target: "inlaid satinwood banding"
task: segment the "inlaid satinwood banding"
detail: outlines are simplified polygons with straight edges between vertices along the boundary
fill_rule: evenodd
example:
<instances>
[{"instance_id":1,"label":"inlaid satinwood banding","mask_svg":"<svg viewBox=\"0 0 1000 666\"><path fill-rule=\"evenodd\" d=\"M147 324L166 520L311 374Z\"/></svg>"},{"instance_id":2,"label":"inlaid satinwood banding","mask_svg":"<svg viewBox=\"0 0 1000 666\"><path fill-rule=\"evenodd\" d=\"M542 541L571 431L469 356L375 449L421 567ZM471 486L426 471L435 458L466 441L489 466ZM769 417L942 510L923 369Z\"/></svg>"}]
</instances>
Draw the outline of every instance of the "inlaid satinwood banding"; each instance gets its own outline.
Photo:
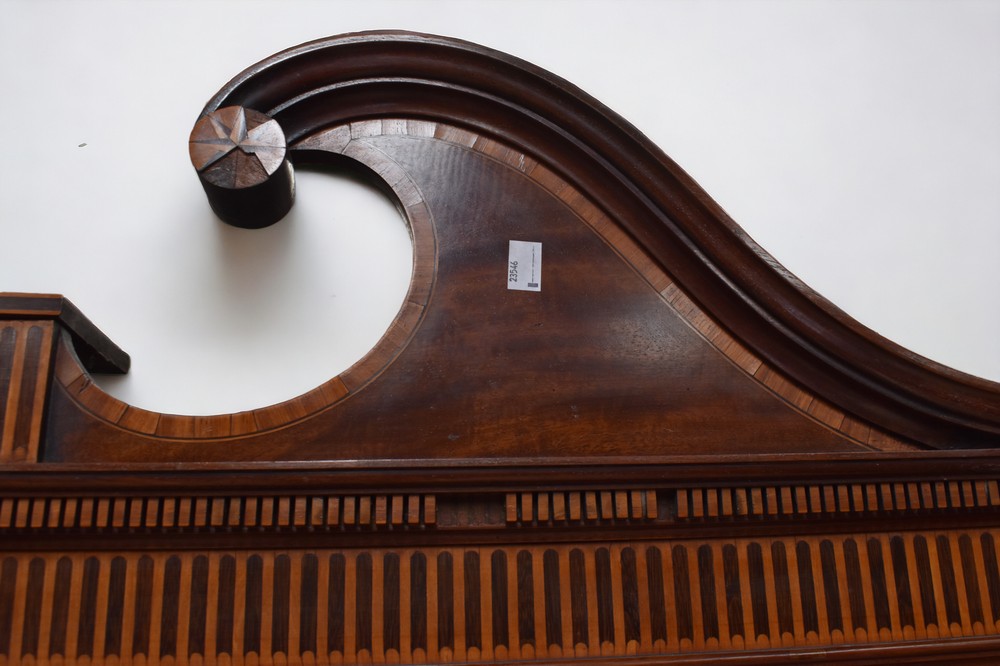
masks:
<instances>
[{"instance_id":1,"label":"inlaid satinwood banding","mask_svg":"<svg viewBox=\"0 0 1000 666\"><path fill-rule=\"evenodd\" d=\"M612 247L688 323L738 367L784 401L812 419L867 447L883 450L912 450L912 445L855 418L797 386L746 348L715 322L677 286L667 272L647 255L625 232L578 190L534 159L491 138L441 123L390 118L355 122L314 134L291 146L292 151L325 151L349 155L365 163L386 179L402 200L412 229L415 249L414 277L405 307L382 341L363 361L313 392L284 403L248 413L232 414L228 436L224 422L212 427L195 423L195 417L183 417L168 428L157 425L164 416L125 406L92 387L75 396L90 411L127 429L189 439L225 437L262 431L304 418L357 390L392 361L399 348L386 342L406 338L421 315L421 309L429 295L434 273L433 242L429 211L403 170L365 140L385 135L433 138L462 146L515 169L560 199Z\"/></svg>"},{"instance_id":2,"label":"inlaid satinwood banding","mask_svg":"<svg viewBox=\"0 0 1000 666\"><path fill-rule=\"evenodd\" d=\"M339 136L336 129L324 134L323 150L341 153L348 151L351 158L367 167L385 181L400 202L411 233L413 245L413 271L409 289L399 313L378 343L368 354L347 370L305 394L274 405L238 413L204 416L162 414L129 405L109 395L97 386L84 371L68 340L63 340L57 349L56 378L71 398L92 414L126 430L171 439L224 439L275 429L306 418L335 404L364 387L383 371L408 343L420 323L435 280L437 247L432 216L419 190L406 173L386 155L361 141L352 142L348 128L342 142L328 138ZM429 130L416 121L405 123L406 130L425 136ZM210 170L225 160L221 157L207 166ZM362 132L371 131L367 125L353 124ZM228 150L239 153L239 146L229 146Z\"/></svg>"}]
</instances>

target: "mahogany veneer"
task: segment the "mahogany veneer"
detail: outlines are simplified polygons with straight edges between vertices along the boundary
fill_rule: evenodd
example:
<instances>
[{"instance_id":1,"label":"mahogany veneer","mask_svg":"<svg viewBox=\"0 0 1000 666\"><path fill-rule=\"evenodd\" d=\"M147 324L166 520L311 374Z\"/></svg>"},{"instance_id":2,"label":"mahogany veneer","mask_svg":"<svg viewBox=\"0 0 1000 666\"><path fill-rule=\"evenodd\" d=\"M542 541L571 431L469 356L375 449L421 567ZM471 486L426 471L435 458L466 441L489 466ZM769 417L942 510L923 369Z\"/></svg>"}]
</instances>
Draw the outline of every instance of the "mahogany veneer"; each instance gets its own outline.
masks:
<instances>
[{"instance_id":1,"label":"mahogany veneer","mask_svg":"<svg viewBox=\"0 0 1000 666\"><path fill-rule=\"evenodd\" d=\"M413 235L414 271L406 301L382 340L356 365L297 399L240 413L203 416L162 414L127 405L100 390L90 373L128 371L128 357L61 296L0 293L0 663L279 663L602 662L995 661L1000 653L1000 386L931 363L878 337L801 284L744 234L687 175L626 122L565 81L515 58L464 42L411 33L364 33L315 41L278 54L239 74L209 102L191 133L191 157L212 207L228 223L254 228L277 222L293 203L292 169L344 164L380 184L397 200ZM507 289L510 240L539 242L544 249L540 292Z\"/></svg>"}]
</instances>

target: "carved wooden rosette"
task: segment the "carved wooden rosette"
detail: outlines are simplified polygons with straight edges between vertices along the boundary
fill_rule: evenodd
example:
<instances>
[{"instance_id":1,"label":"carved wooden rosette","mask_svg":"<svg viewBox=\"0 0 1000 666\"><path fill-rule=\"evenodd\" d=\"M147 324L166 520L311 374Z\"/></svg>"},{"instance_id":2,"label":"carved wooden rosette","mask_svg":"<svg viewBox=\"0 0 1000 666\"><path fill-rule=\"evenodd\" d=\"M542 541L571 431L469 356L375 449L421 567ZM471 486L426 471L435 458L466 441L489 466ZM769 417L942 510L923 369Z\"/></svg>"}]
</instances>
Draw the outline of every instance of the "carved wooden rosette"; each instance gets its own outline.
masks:
<instances>
[{"instance_id":1,"label":"carved wooden rosette","mask_svg":"<svg viewBox=\"0 0 1000 666\"><path fill-rule=\"evenodd\" d=\"M227 223L246 228L260 228L277 222L289 211L294 199L294 184L291 167L286 158L287 150L284 134L276 121L255 110L234 106L208 112L196 123L189 141L190 156L213 210Z\"/></svg>"},{"instance_id":2,"label":"carved wooden rosette","mask_svg":"<svg viewBox=\"0 0 1000 666\"><path fill-rule=\"evenodd\" d=\"M191 135L191 158L214 210L228 223L257 228L279 220L293 203L293 169L337 161L380 183L397 201L413 235L414 271L406 301L382 340L356 365L296 399L235 414L185 416L141 410L103 393L89 373L128 371L128 357L62 297L3 293L0 302L0 663L241 663L642 662L948 660L990 660L1000 652L1000 486L1000 386L932 364L876 336L799 283L744 234L681 170L629 125L575 87L525 62L469 43L405 32L340 36L295 47L255 65L225 86L203 111ZM538 293L506 289L510 240L542 243L544 286Z\"/></svg>"}]
</instances>

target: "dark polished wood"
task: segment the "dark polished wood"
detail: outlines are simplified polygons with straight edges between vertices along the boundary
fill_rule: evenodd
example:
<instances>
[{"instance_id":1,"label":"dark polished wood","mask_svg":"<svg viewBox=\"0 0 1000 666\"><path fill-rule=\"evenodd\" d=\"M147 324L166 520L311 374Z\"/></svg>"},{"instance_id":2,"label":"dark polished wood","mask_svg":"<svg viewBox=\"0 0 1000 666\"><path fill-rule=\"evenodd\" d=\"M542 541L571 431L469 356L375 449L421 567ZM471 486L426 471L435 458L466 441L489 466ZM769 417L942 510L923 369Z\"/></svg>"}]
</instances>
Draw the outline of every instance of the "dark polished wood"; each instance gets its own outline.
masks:
<instances>
[{"instance_id":1,"label":"dark polished wood","mask_svg":"<svg viewBox=\"0 0 1000 666\"><path fill-rule=\"evenodd\" d=\"M239 106L233 106L207 112L194 126L189 141L190 157L204 188L210 204L218 216L227 223L246 228L261 228L277 222L288 212L294 201L294 183L290 165L287 160L285 137L279 124L261 112Z\"/></svg>"},{"instance_id":2,"label":"dark polished wood","mask_svg":"<svg viewBox=\"0 0 1000 666\"><path fill-rule=\"evenodd\" d=\"M996 661L1000 645L1000 386L936 365L880 338L810 291L756 245L672 162L622 119L570 84L521 60L465 42L412 33L367 33L325 39L287 50L246 70L213 97L191 131L190 156L213 209L228 223L255 228L279 221L293 203L293 169L344 165L383 187L397 202L413 234L414 270L406 300L382 340L359 363L296 399L243 412L205 416L164 414L130 406L99 389L90 373L128 371L129 358L62 296L0 293L0 664L162 664L526 662L713 663ZM509 290L508 243L513 240L542 243L541 291Z\"/></svg>"}]
</instances>

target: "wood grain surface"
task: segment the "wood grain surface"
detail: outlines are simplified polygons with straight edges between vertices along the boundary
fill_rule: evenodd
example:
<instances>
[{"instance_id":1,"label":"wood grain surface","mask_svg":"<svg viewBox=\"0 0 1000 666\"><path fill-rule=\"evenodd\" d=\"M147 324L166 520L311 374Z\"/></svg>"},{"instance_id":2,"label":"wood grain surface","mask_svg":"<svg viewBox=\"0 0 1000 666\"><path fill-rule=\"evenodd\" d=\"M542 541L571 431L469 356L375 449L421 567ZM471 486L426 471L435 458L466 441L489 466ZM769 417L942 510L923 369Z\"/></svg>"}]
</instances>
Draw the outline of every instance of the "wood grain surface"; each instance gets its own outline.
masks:
<instances>
[{"instance_id":1,"label":"wood grain surface","mask_svg":"<svg viewBox=\"0 0 1000 666\"><path fill-rule=\"evenodd\" d=\"M882 339L805 287L748 238L685 173L623 120L569 83L513 57L455 40L404 32L337 36L284 51L240 73L210 101L197 122L191 153L211 202L232 223L259 227L277 219L247 197L273 181L285 190L270 203L287 211L292 169L347 166L394 197L413 235L413 275L405 303L379 343L356 365L292 401L232 414L187 417L135 408L101 391L90 373L128 371L129 357L62 296L0 293L0 664L77 664L578 663L998 662L1000 625L1000 386L938 366ZM513 239L543 246L541 291L508 290L508 246Z\"/></svg>"},{"instance_id":2,"label":"wood grain surface","mask_svg":"<svg viewBox=\"0 0 1000 666\"><path fill-rule=\"evenodd\" d=\"M821 535L781 538L396 549L107 552L0 555L0 662L5 663L175 663L456 663L700 654L705 664L756 649L767 659L795 659L796 649L823 647L831 660L850 657L849 646L899 645L881 654L932 657L936 652L922 641L932 638L972 639L953 649L997 649L1000 630L1000 575L996 530Z\"/></svg>"},{"instance_id":3,"label":"wood grain surface","mask_svg":"<svg viewBox=\"0 0 1000 666\"><path fill-rule=\"evenodd\" d=\"M711 452L714 428L739 430L750 442L725 441L726 450L766 453L786 450L793 439L797 450L844 450L862 446L892 450L915 447L855 419L792 383L721 329L619 228L579 191L523 154L461 129L423 122L382 120L329 129L294 147L316 163L326 152L351 156L371 168L401 200L410 218L416 249L415 276L436 280L415 282L399 316L376 348L354 367L302 397L244 414L202 418L155 414L126 405L102 392L74 362L67 346L59 351L57 379L93 424L74 423L73 435L60 433L60 445L47 448L53 460L108 458L125 460L132 450L146 461L163 455L178 461L189 449L202 459L358 457L343 447L348 442L370 458L415 458L439 455L470 457L591 454L615 450L615 440L628 441L632 454ZM532 300L504 288L506 240L537 237L546 248L546 291ZM212 440L267 433L235 446L185 447L184 440ZM424 183L448 183L448 198L464 186L463 205L438 205L434 187ZM492 303L487 323L465 305L470 302ZM123 434L121 430L173 440L168 447ZM629 420L610 420L616 404L628 405ZM387 403L381 386L407 386ZM418 419L428 408L438 410L430 429ZM388 424L376 415L390 412L400 417ZM487 183L494 200L485 202L481 191ZM469 227L484 209L491 218ZM530 422L546 424L533 433L524 428ZM480 266L496 265L492 281ZM515 397L527 390L537 404ZM446 405L444 396L459 398L455 405ZM728 392L727 407L715 394ZM320 438L299 431L328 433Z\"/></svg>"}]
</instances>

